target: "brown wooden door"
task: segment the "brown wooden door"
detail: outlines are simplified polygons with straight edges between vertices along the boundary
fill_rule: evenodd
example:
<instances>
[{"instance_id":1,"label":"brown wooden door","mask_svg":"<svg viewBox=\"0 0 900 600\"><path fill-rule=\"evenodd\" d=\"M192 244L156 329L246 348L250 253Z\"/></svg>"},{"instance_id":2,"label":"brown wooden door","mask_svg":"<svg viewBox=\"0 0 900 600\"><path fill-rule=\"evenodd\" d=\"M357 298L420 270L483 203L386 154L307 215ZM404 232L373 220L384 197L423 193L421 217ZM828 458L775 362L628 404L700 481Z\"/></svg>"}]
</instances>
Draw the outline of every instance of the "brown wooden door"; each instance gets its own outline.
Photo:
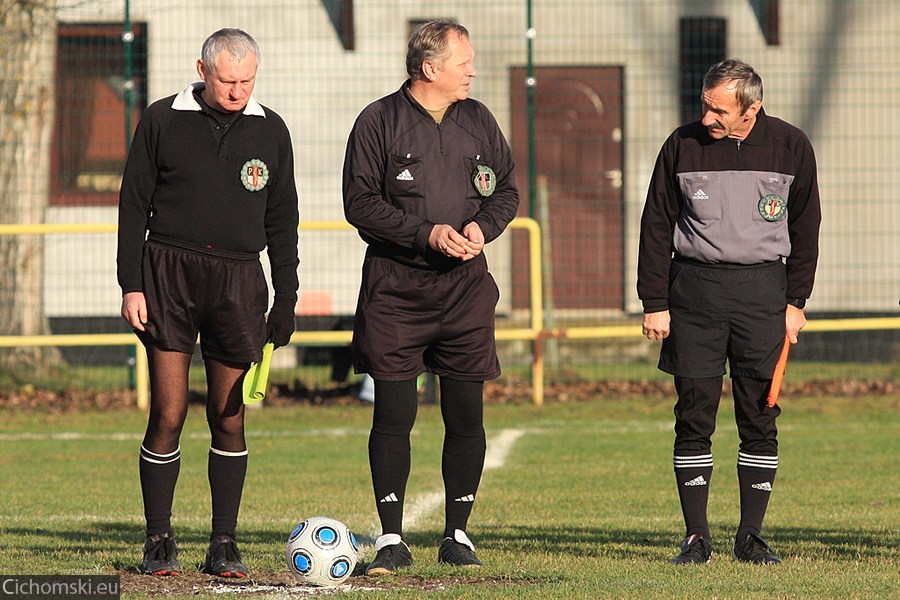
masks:
<instances>
[{"instance_id":1,"label":"brown wooden door","mask_svg":"<svg viewBox=\"0 0 900 600\"><path fill-rule=\"evenodd\" d=\"M535 69L535 169L537 178L546 184L548 206L550 239L552 302L555 309L622 309L624 305L624 276L623 237L624 208L622 170L623 166L623 83L622 67L541 67ZM524 68L514 68L511 73L512 143L517 170L517 182L521 194L520 215L538 218L541 213L538 204L541 193L535 194L534 214L528 214L532 205L529 196L527 103ZM527 307L527 275L526 248L518 239L514 249L514 307Z\"/></svg>"}]
</instances>

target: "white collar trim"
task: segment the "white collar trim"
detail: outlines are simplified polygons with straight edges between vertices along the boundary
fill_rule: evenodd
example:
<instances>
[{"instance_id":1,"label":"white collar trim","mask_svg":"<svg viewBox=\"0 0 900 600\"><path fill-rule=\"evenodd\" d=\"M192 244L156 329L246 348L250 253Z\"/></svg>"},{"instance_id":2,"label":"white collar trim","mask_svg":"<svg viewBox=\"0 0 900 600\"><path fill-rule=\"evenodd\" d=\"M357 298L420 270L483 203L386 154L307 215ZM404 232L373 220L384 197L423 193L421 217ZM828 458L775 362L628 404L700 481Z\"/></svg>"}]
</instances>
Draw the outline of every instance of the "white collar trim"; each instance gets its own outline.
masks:
<instances>
[{"instance_id":1,"label":"white collar trim","mask_svg":"<svg viewBox=\"0 0 900 600\"><path fill-rule=\"evenodd\" d=\"M188 111L200 111L202 108L193 96L194 91L205 88L205 84L202 80L190 84L176 96L172 104L171 108L175 110ZM266 117L264 108L251 96L242 113L248 115Z\"/></svg>"}]
</instances>

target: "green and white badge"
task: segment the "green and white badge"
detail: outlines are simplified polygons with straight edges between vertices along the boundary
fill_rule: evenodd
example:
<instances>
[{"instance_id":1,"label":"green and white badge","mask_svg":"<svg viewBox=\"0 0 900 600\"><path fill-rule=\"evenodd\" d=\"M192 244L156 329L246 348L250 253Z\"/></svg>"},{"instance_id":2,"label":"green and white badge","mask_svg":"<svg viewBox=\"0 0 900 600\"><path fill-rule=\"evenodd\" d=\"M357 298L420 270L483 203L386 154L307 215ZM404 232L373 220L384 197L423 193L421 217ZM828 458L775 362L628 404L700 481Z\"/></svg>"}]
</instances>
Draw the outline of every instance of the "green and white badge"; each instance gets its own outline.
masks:
<instances>
[{"instance_id":1,"label":"green and white badge","mask_svg":"<svg viewBox=\"0 0 900 600\"><path fill-rule=\"evenodd\" d=\"M483 165L478 165L473 176L473 184L480 195L484 197L488 197L492 195L496 188L496 176L494 172L490 167Z\"/></svg>"},{"instance_id":2,"label":"green and white badge","mask_svg":"<svg viewBox=\"0 0 900 600\"><path fill-rule=\"evenodd\" d=\"M758 205L758 212L766 221L773 222L781 220L786 216L787 212L786 201L780 196L776 194L769 194L760 198Z\"/></svg>"},{"instance_id":3,"label":"green and white badge","mask_svg":"<svg viewBox=\"0 0 900 600\"><path fill-rule=\"evenodd\" d=\"M251 192L255 192L264 188L269 178L269 172L266 164L261 159L253 159L244 163L241 169L241 181L244 187Z\"/></svg>"}]
</instances>

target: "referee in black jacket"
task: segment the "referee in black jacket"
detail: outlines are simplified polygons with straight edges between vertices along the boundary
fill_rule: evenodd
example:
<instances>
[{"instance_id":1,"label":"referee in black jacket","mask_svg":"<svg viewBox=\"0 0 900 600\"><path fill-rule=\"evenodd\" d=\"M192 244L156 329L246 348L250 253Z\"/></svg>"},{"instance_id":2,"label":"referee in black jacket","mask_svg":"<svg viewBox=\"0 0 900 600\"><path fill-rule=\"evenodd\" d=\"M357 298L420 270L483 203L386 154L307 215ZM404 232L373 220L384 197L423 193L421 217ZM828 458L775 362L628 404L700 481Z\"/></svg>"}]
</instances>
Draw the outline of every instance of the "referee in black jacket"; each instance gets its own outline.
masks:
<instances>
[{"instance_id":1,"label":"referee in black jacket","mask_svg":"<svg viewBox=\"0 0 900 600\"><path fill-rule=\"evenodd\" d=\"M149 106L138 124L125 169L120 193L117 272L123 295L121 314L146 346L150 366L151 395L148 425L140 450L140 475L146 521L143 572L154 575L178 575L181 571L171 518L174 491L180 468L180 436L188 410L188 373L198 334L206 371L208 390L206 411L211 437L207 469L212 499L212 529L204 570L217 576L244 578L249 575L236 544L236 526L249 453L245 442L242 380L251 362L259 361L266 338L279 347L288 343L293 332L298 283L298 204L290 135L281 117L252 98L261 54L253 37L238 29L221 29L206 38L196 67L201 80ZM258 254L266 247L271 268L274 302L267 319L268 291Z\"/></svg>"},{"instance_id":2,"label":"referee in black jacket","mask_svg":"<svg viewBox=\"0 0 900 600\"><path fill-rule=\"evenodd\" d=\"M412 563L412 556L401 535L404 498L410 465L410 434L417 412L417 376L427 370L440 376L441 408L445 426L442 466L446 505L444 538L438 552L439 561L455 565L476 566L481 564L466 530L482 472L486 446L483 425L483 382L500 374L494 339L494 313L499 294L482 249L501 234L517 212L518 202L511 152L493 116L483 104L468 97L475 74L474 53L466 28L449 21L433 21L416 28L408 44L407 67L409 78L398 91L369 105L359 116L348 140L343 181L345 216L367 244L352 344L356 372L371 374L375 382L374 418L369 444L369 457L377 506L383 533L376 541L377 556L367 569L369 575L389 574Z\"/></svg>"}]
</instances>

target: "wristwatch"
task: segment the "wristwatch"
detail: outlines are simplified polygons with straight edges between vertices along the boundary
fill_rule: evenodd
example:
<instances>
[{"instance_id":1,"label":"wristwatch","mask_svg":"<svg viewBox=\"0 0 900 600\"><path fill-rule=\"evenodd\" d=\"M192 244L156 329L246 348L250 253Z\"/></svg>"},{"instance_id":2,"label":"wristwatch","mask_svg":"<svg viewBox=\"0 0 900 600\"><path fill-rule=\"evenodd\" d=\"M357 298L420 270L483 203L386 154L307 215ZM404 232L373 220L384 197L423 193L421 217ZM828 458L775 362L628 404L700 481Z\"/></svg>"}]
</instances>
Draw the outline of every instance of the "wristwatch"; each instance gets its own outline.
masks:
<instances>
[{"instance_id":1,"label":"wristwatch","mask_svg":"<svg viewBox=\"0 0 900 600\"><path fill-rule=\"evenodd\" d=\"M787 304L791 305L799 309L804 309L806 302L806 298L787 298Z\"/></svg>"}]
</instances>

